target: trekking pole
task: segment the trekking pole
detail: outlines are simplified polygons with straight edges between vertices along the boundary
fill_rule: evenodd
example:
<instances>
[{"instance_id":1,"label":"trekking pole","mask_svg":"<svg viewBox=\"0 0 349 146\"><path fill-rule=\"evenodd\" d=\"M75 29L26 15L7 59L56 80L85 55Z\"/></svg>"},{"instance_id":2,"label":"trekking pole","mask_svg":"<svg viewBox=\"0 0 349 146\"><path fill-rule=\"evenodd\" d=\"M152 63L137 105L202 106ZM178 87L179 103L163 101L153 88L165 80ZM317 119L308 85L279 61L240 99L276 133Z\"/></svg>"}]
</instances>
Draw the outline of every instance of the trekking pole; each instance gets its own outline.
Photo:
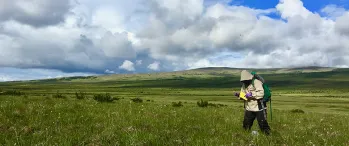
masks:
<instances>
[{"instance_id":1,"label":"trekking pole","mask_svg":"<svg viewBox=\"0 0 349 146\"><path fill-rule=\"evenodd\" d=\"M271 122L272 120L272 109L271 98L270 100L270 112Z\"/></svg>"}]
</instances>

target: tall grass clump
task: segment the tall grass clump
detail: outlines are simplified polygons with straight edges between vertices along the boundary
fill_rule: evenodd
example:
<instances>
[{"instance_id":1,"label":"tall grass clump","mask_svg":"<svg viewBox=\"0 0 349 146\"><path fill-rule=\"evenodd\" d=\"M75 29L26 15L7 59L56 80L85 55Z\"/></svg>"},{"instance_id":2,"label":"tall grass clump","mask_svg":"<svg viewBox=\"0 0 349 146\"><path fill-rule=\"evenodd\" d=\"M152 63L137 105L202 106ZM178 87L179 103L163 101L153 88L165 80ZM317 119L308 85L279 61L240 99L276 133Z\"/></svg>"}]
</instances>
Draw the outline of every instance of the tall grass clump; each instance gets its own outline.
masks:
<instances>
[{"instance_id":1,"label":"tall grass clump","mask_svg":"<svg viewBox=\"0 0 349 146\"><path fill-rule=\"evenodd\" d=\"M10 90L6 91L1 91L0 94L3 95L17 96L21 96L25 94L24 93L20 91L16 90Z\"/></svg>"},{"instance_id":2,"label":"tall grass clump","mask_svg":"<svg viewBox=\"0 0 349 146\"><path fill-rule=\"evenodd\" d=\"M222 104L208 103L208 106L215 107L221 107L228 106L223 104Z\"/></svg>"},{"instance_id":3,"label":"tall grass clump","mask_svg":"<svg viewBox=\"0 0 349 146\"><path fill-rule=\"evenodd\" d=\"M119 100L119 98L114 98L108 93L104 93L106 94L95 94L93 98L95 100L99 102L108 102L109 103L114 101L115 100Z\"/></svg>"},{"instance_id":4,"label":"tall grass clump","mask_svg":"<svg viewBox=\"0 0 349 146\"><path fill-rule=\"evenodd\" d=\"M131 100L136 103L142 103L143 101L144 100L138 97L136 98L132 98Z\"/></svg>"},{"instance_id":5,"label":"tall grass clump","mask_svg":"<svg viewBox=\"0 0 349 146\"><path fill-rule=\"evenodd\" d=\"M175 107L182 107L183 105L181 101L177 102L172 102L172 106Z\"/></svg>"},{"instance_id":6,"label":"tall grass clump","mask_svg":"<svg viewBox=\"0 0 349 146\"><path fill-rule=\"evenodd\" d=\"M198 104L197 105L200 107L207 107L209 105L208 101L203 101L202 99L196 103Z\"/></svg>"},{"instance_id":7,"label":"tall grass clump","mask_svg":"<svg viewBox=\"0 0 349 146\"><path fill-rule=\"evenodd\" d=\"M58 91L57 92L57 93L51 96L54 98L57 98L64 99L67 97L65 96L61 93Z\"/></svg>"},{"instance_id":8,"label":"tall grass clump","mask_svg":"<svg viewBox=\"0 0 349 146\"><path fill-rule=\"evenodd\" d=\"M79 91L81 92L75 92L75 96L77 100L78 99L81 100L86 98L86 96L87 98L86 93Z\"/></svg>"},{"instance_id":9,"label":"tall grass clump","mask_svg":"<svg viewBox=\"0 0 349 146\"><path fill-rule=\"evenodd\" d=\"M292 108L291 113L302 113L300 114L306 113L301 109L293 109Z\"/></svg>"}]
</instances>

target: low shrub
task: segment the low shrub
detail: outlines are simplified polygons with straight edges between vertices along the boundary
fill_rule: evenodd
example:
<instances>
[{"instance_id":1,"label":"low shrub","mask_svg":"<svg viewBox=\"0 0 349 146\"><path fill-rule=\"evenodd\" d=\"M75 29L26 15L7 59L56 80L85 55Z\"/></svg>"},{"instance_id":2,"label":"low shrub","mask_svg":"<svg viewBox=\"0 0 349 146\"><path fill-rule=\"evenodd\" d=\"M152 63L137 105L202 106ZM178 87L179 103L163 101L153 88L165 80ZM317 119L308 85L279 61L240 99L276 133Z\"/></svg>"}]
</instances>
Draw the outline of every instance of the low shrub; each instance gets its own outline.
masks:
<instances>
[{"instance_id":1,"label":"low shrub","mask_svg":"<svg viewBox=\"0 0 349 146\"><path fill-rule=\"evenodd\" d=\"M295 109L291 110L291 113L305 113L303 110L299 109Z\"/></svg>"},{"instance_id":2,"label":"low shrub","mask_svg":"<svg viewBox=\"0 0 349 146\"><path fill-rule=\"evenodd\" d=\"M200 107L207 107L208 105L208 101L203 101L201 98L201 100L197 102L197 105Z\"/></svg>"},{"instance_id":3,"label":"low shrub","mask_svg":"<svg viewBox=\"0 0 349 146\"><path fill-rule=\"evenodd\" d=\"M118 98L114 98L108 93L104 93L106 94L95 94L93 98L95 100L99 102L113 102L115 100L120 100Z\"/></svg>"},{"instance_id":4,"label":"low shrub","mask_svg":"<svg viewBox=\"0 0 349 146\"><path fill-rule=\"evenodd\" d=\"M218 107L218 105L213 103L208 103L208 106L214 107Z\"/></svg>"},{"instance_id":5,"label":"low shrub","mask_svg":"<svg viewBox=\"0 0 349 146\"><path fill-rule=\"evenodd\" d=\"M62 94L58 92L60 91L57 91L57 93L51 96L54 98L57 98L64 99L67 97Z\"/></svg>"},{"instance_id":6,"label":"low shrub","mask_svg":"<svg viewBox=\"0 0 349 146\"><path fill-rule=\"evenodd\" d=\"M87 98L86 97L86 93L79 91L81 92L75 92L75 97L80 100Z\"/></svg>"},{"instance_id":7,"label":"low shrub","mask_svg":"<svg viewBox=\"0 0 349 146\"><path fill-rule=\"evenodd\" d=\"M20 91L16 90L10 90L8 91L0 91L0 94L3 95L20 96L24 95L24 93Z\"/></svg>"},{"instance_id":8,"label":"low shrub","mask_svg":"<svg viewBox=\"0 0 349 146\"><path fill-rule=\"evenodd\" d=\"M177 102L172 102L172 106L175 107L179 107L183 106L182 102L180 100L177 104Z\"/></svg>"},{"instance_id":9,"label":"low shrub","mask_svg":"<svg viewBox=\"0 0 349 146\"><path fill-rule=\"evenodd\" d=\"M223 107L228 105L220 104L208 103L208 106L215 107Z\"/></svg>"},{"instance_id":10,"label":"low shrub","mask_svg":"<svg viewBox=\"0 0 349 146\"><path fill-rule=\"evenodd\" d=\"M113 96L113 100L120 100L122 98L114 97Z\"/></svg>"},{"instance_id":11,"label":"low shrub","mask_svg":"<svg viewBox=\"0 0 349 146\"><path fill-rule=\"evenodd\" d=\"M142 103L143 101L144 100L138 97L136 98L132 98L131 100L136 103Z\"/></svg>"}]
</instances>

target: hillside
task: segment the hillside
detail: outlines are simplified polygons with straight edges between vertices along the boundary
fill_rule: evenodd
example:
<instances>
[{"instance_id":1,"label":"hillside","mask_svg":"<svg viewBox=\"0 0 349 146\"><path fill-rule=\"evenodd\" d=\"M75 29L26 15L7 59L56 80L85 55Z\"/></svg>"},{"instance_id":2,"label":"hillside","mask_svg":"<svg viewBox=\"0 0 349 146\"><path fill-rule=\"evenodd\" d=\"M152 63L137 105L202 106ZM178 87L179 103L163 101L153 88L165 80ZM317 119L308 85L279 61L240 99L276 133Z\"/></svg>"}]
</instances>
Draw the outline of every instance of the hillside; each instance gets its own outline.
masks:
<instances>
[{"instance_id":1,"label":"hillside","mask_svg":"<svg viewBox=\"0 0 349 146\"><path fill-rule=\"evenodd\" d=\"M73 89L77 86L92 86L96 88L103 88L104 92L118 88L197 88L219 88L223 89L230 88L236 88L240 87L240 71L243 69L227 68L199 68L201 69L196 69L184 71L158 73L144 74L117 74L96 76L80 77L72 77L42 80L0 83L3 89L21 86L20 89L29 90L37 86L49 85L53 86L64 84L67 88L71 87ZM277 69L253 69L253 71L257 71L257 73L262 74L263 77L270 86L278 91L297 92L300 90L304 91L321 92L325 90L343 91L349 89L349 69L309 67L307 68Z\"/></svg>"},{"instance_id":2,"label":"hillside","mask_svg":"<svg viewBox=\"0 0 349 146\"><path fill-rule=\"evenodd\" d=\"M287 74L310 73L336 73L349 71L349 69L328 68L322 67L314 67L292 68L284 68L262 69L236 68L215 67L211 67L207 68L202 68L180 71L168 72L135 74L114 74L94 76L80 77L79 76L75 77L67 77L51 79L39 80L33 80L34 82L61 81L66 81L89 82L111 81L120 80L138 80L171 79L194 78L203 78L220 77L224 77L239 76L241 71L244 70L255 71L260 74L268 75L281 74Z\"/></svg>"}]
</instances>

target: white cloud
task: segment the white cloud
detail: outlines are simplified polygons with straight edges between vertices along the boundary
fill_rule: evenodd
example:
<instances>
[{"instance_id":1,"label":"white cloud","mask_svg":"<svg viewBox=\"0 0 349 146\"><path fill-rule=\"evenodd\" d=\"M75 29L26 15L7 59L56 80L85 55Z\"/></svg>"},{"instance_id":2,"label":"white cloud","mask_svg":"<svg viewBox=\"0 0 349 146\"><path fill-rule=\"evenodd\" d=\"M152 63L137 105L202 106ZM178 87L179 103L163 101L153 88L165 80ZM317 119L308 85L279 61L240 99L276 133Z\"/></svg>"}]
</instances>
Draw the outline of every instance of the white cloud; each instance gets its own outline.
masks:
<instances>
[{"instance_id":1,"label":"white cloud","mask_svg":"<svg viewBox=\"0 0 349 146\"><path fill-rule=\"evenodd\" d=\"M88 76L97 75L99 74L89 73L84 73L78 72L68 73L57 70L47 69L27 69L9 68L1 68L0 71L0 82L9 81L19 81L30 80L43 79L58 78L63 77L82 76Z\"/></svg>"},{"instance_id":2,"label":"white cloud","mask_svg":"<svg viewBox=\"0 0 349 146\"><path fill-rule=\"evenodd\" d=\"M119 66L119 69L123 69L129 71L135 71L134 64L134 63L128 60L125 60L121 66Z\"/></svg>"},{"instance_id":3,"label":"white cloud","mask_svg":"<svg viewBox=\"0 0 349 146\"><path fill-rule=\"evenodd\" d=\"M332 5L329 5L325 6L322 10L321 8L321 12L332 18L336 18L341 16L346 13L346 9L343 8L336 5L330 4Z\"/></svg>"},{"instance_id":4,"label":"white cloud","mask_svg":"<svg viewBox=\"0 0 349 146\"><path fill-rule=\"evenodd\" d=\"M124 58L134 58L136 57L136 53L134 49L132 48L132 44L128 39L127 34L123 33L117 33L113 34L110 32L106 32L104 36L101 38L99 46L103 49L105 56L109 57Z\"/></svg>"},{"instance_id":5,"label":"white cloud","mask_svg":"<svg viewBox=\"0 0 349 146\"><path fill-rule=\"evenodd\" d=\"M2 75L4 76L0 76L0 82L14 81L19 79L11 77L10 77L7 75Z\"/></svg>"},{"instance_id":6,"label":"white cloud","mask_svg":"<svg viewBox=\"0 0 349 146\"><path fill-rule=\"evenodd\" d=\"M136 65L142 65L142 60L136 60Z\"/></svg>"},{"instance_id":7,"label":"white cloud","mask_svg":"<svg viewBox=\"0 0 349 146\"><path fill-rule=\"evenodd\" d=\"M13 20L36 27L41 27L59 24L59 23L64 22L66 16L69 10L72 5L69 0L58 0L60 1L52 0L15 0L17 1L9 0L2 0L0 3L0 23L2 19L4 21Z\"/></svg>"},{"instance_id":8,"label":"white cloud","mask_svg":"<svg viewBox=\"0 0 349 146\"><path fill-rule=\"evenodd\" d=\"M213 63L206 59L202 59L195 62L191 63L188 63L189 69L193 69L205 67L218 67L213 64Z\"/></svg>"},{"instance_id":9,"label":"white cloud","mask_svg":"<svg viewBox=\"0 0 349 146\"><path fill-rule=\"evenodd\" d=\"M297 16L301 16L301 17L305 18L311 14L311 12L305 8L302 1L300 0L280 0L278 5L276 6L277 10L281 13L282 18L286 19Z\"/></svg>"},{"instance_id":10,"label":"white cloud","mask_svg":"<svg viewBox=\"0 0 349 146\"><path fill-rule=\"evenodd\" d=\"M346 13L342 15L343 16L338 17L335 24L335 28L337 32L337 33L342 34L349 36L349 28L348 24L349 20L349 12Z\"/></svg>"},{"instance_id":11,"label":"white cloud","mask_svg":"<svg viewBox=\"0 0 349 146\"><path fill-rule=\"evenodd\" d=\"M196 67L221 66L240 67L281 67L317 65L326 66L342 66L349 65L349 24L349 11L338 6L329 5L320 10L323 15L307 10L301 0L281 0L273 9L257 9L241 6L227 5L228 1L222 0L215 1L209 0L189 0L185 1L173 0L138 0L120 1L102 0L98 1L88 0L78 0L79 4L66 0L62 1L42 0L35 1L37 5L28 4L28 7L22 7L27 1L22 0L16 1L0 1L0 67L31 68L54 69L71 72L87 72L105 73L107 68L121 66L112 72L119 72L119 70L134 70L137 64L137 71L160 70L160 61L163 70L178 70ZM238 59L225 58L219 59L211 59L221 52L244 54ZM280 14L283 19L271 18L266 14ZM130 62L125 66L125 60L134 60L136 63Z\"/></svg>"},{"instance_id":12,"label":"white cloud","mask_svg":"<svg viewBox=\"0 0 349 146\"><path fill-rule=\"evenodd\" d=\"M123 30L124 26L123 27L125 19L124 16L121 15L117 13L115 9L113 7L109 6L110 7L101 7L96 10L92 16L92 25L99 26L109 30L113 32L122 32L126 30Z\"/></svg>"},{"instance_id":13,"label":"white cloud","mask_svg":"<svg viewBox=\"0 0 349 146\"><path fill-rule=\"evenodd\" d=\"M156 62L151 63L153 64L148 65L148 69L150 69L156 71L160 70L160 63L155 61Z\"/></svg>"},{"instance_id":14,"label":"white cloud","mask_svg":"<svg viewBox=\"0 0 349 146\"><path fill-rule=\"evenodd\" d=\"M116 72L108 69L104 71L106 72L104 73L110 74L114 74Z\"/></svg>"},{"instance_id":15,"label":"white cloud","mask_svg":"<svg viewBox=\"0 0 349 146\"><path fill-rule=\"evenodd\" d=\"M168 24L167 18L171 18L173 15L167 15L160 17L151 17L148 25L145 29L147 33L142 32L139 36L143 46L150 49L151 56L157 59L162 59L177 62L184 62L189 68L192 66L198 67L228 65L230 64L218 64L206 59L215 53L228 50L232 52L249 53L256 59L253 63L250 61L241 61L230 65L241 66L268 67L277 67L300 66L317 65L326 66L339 63L349 63L342 59L336 59L329 57L326 62L315 60L320 59L324 56L342 56L338 58L343 58L346 51L347 46L344 40L348 40L348 38L340 35L336 32L345 33L348 26L344 24L346 17L342 15L337 21L328 19L306 9L301 1L297 0L283 0L276 6L276 10L288 21L273 19L262 15L274 12L274 9L266 10L258 10L245 7L229 6L221 4L211 5L196 22L184 17L183 21L189 23L183 24L179 23L173 24ZM273 54L286 57L291 53L296 56L303 55L286 61L279 61L279 63L273 63ZM322 53L312 53L319 50ZM154 8L155 13L159 10ZM310 55L312 59L308 60ZM153 28L149 26L157 26ZM337 32L333 30L341 30Z\"/></svg>"},{"instance_id":16,"label":"white cloud","mask_svg":"<svg viewBox=\"0 0 349 146\"><path fill-rule=\"evenodd\" d=\"M231 0L204 0L204 5L207 6L214 5L218 3L224 4L227 5L231 2L233 1Z\"/></svg>"},{"instance_id":17,"label":"white cloud","mask_svg":"<svg viewBox=\"0 0 349 146\"><path fill-rule=\"evenodd\" d=\"M347 65L338 65L335 67L342 68L349 68L349 66Z\"/></svg>"}]
</instances>

